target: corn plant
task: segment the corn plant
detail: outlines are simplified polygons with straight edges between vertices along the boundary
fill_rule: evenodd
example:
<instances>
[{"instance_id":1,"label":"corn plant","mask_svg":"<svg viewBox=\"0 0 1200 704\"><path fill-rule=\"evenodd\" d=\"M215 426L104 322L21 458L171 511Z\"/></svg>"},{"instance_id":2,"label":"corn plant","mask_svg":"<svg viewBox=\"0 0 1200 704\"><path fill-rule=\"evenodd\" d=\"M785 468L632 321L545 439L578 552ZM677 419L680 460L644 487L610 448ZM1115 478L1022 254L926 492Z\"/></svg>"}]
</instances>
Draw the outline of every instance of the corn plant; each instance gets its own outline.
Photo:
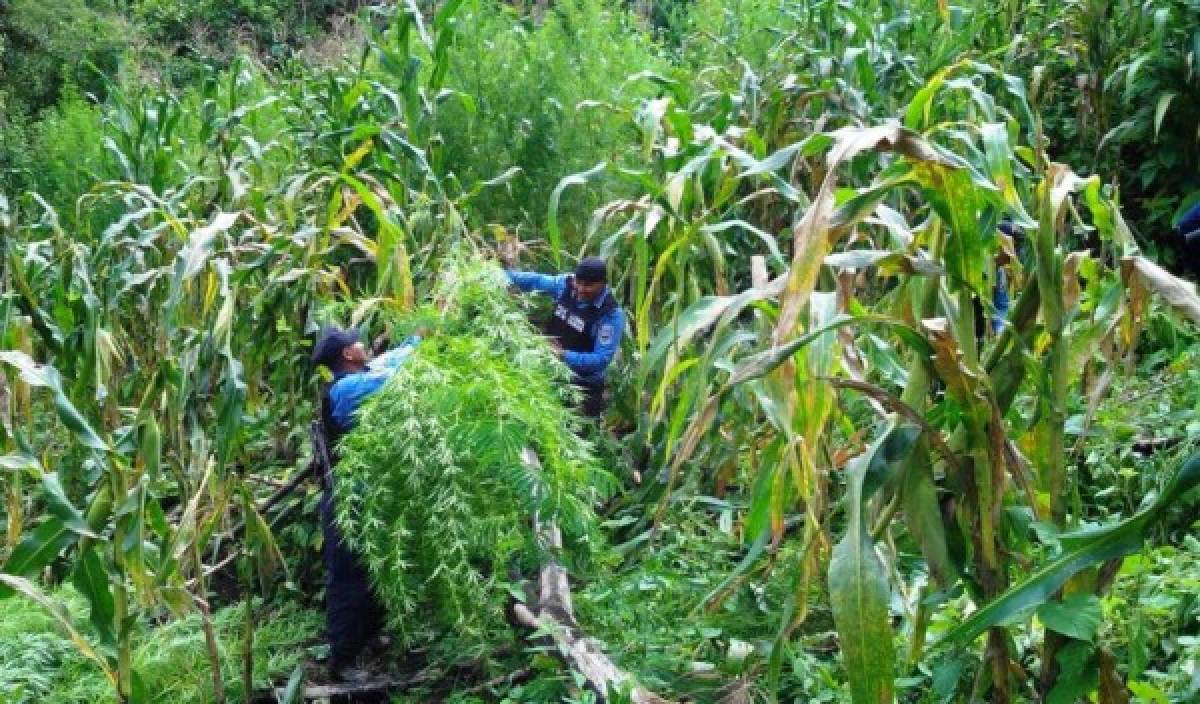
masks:
<instances>
[{"instance_id":1,"label":"corn plant","mask_svg":"<svg viewBox=\"0 0 1200 704\"><path fill-rule=\"evenodd\" d=\"M411 309L415 295L410 253L428 258L466 229L462 209L487 186L461 187L435 169L437 136L430 109L448 95L442 84L454 9L449 5L428 29L414 8L399 12L367 46L348 84L333 74L306 74L291 84L274 85L250 62L240 62L181 97L147 90L114 91L104 119L110 173L76 204L77 212L68 219L34 193L5 206L3 321L6 411L3 436L9 521L2 596L19 592L57 613L79 647L110 678L119 699L135 703L147 697L131 655L133 624L158 610L201 612L215 697L223 700L220 644L210 621L208 578L230 545L249 556L258 584L244 583L248 591L269 590L284 561L244 479L249 464L294 454L315 390L306 370L307 338L326 302L364 292L370 296L361 312ZM66 552L74 565L71 578L91 605L89 636L28 578L56 565ZM265 452L247 447L244 420L268 412L290 428ZM31 489L48 512L35 526L28 516ZM246 596L247 630L253 630L254 613ZM422 49L408 49L415 33ZM433 58L423 73L421 55ZM403 97L386 84L400 83Z\"/></svg>"},{"instance_id":2,"label":"corn plant","mask_svg":"<svg viewBox=\"0 0 1200 704\"><path fill-rule=\"evenodd\" d=\"M965 645L987 635L972 695L999 702L1025 696L1070 697L1086 690L1075 666L1063 677L1060 654L1112 664L1088 645L1090 634L1053 620L1060 595L1104 588L1100 567L1140 546L1158 515L1197 481L1194 462L1181 468L1156 505L1097 533L1069 533L1081 520L1064 434L1068 394L1079 388L1094 410L1112 379L1100 370L1120 367L1132 352L1152 294L1196 320L1195 291L1143 258L1110 192L1049 159L1041 149L1042 129L1021 81L984 62L961 60L942 65L888 124L814 131L764 153L763 125L772 108L721 115L703 127L695 118L713 116L681 94L642 104L643 156L658 155L662 170L648 174L598 168L642 184L642 193L598 209L593 236L630 265L623 284L633 304L636 371L631 391L640 440L667 480L663 502L688 472L719 493L732 482L749 481L751 498L742 529L750 553L739 574L784 539L788 512L803 510L797 601L786 616L772 657L776 673L790 633L805 620L809 587L824 569L854 701L891 701L898 664L888 605L893 588L909 600L907 664L920 663L930 632L929 595L961 586L981 615L943 635L934 646ZM1020 505L1064 534L1061 552L1023 581L1002 556L1032 550L1005 508ZM1005 625L1036 610L1050 626L1040 650L1042 674L1034 692L1012 675L1016 649ZM976 323L993 315L990 296L1000 251L1010 256L1012 279L1022 282L1015 307L997 334ZM897 540L918 548L926 567L910 584L895 568ZM755 83L730 105L750 106L759 92L784 100L789 93ZM1029 235L1020 250L997 232L1003 217ZM803 94L811 77L786 76L791 92ZM1099 251L1072 251L1085 235L1099 238ZM783 229L776 211L791 205L797 217ZM581 176L564 180L559 189L587 181Z\"/></svg>"}]
</instances>

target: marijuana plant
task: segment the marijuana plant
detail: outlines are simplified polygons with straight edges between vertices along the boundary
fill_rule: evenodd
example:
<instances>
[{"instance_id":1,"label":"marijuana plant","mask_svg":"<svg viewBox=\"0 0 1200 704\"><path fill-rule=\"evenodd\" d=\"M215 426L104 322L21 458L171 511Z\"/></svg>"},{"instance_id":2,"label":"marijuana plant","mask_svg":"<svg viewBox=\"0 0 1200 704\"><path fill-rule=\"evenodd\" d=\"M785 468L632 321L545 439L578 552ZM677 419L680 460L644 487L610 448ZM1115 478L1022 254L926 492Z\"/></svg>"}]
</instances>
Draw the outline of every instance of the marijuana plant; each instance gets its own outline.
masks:
<instances>
[{"instance_id":1,"label":"marijuana plant","mask_svg":"<svg viewBox=\"0 0 1200 704\"><path fill-rule=\"evenodd\" d=\"M363 405L356 428L343 440L336 474L337 520L351 545L362 554L398 634L408 642L415 637L413 616L423 612L436 627L456 630L468 643L501 626L509 567L516 566L534 544L532 516L555 520L578 547L593 544L593 503L607 493L610 481L594 460L590 443L580 435L581 423L567 405L573 396L568 373L507 291L504 275L495 265L460 253L448 259L431 295L432 303L413 314L416 319L436 319L438 326L383 389ZM541 458L541 468L533 468L521 459L527 447Z\"/></svg>"}]
</instances>

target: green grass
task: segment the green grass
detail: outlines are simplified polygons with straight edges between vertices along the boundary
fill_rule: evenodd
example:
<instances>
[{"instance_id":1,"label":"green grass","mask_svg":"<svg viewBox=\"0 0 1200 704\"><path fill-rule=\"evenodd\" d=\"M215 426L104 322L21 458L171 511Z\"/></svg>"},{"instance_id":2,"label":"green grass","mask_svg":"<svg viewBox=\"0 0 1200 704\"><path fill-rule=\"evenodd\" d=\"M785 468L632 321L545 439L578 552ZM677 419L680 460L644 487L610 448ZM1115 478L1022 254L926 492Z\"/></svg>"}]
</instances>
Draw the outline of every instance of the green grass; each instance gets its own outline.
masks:
<instances>
[{"instance_id":1,"label":"green grass","mask_svg":"<svg viewBox=\"0 0 1200 704\"><path fill-rule=\"evenodd\" d=\"M26 600L14 597L0 602L0 700L8 704L51 702L58 704L105 704L116 701L110 684L98 670L78 654L71 642L57 631L51 617ZM135 641L135 665L151 701L166 704L199 704L212 700L212 683L199 616L195 614L142 628ZM262 688L286 679L296 665L307 655L305 647L319 636L322 615L289 602L260 613L255 638L255 688ZM233 702L240 700L242 608L238 604L218 610L214 615L214 625L221 647L226 692ZM85 600L67 586L53 595L67 604L77 623L86 616Z\"/></svg>"},{"instance_id":2,"label":"green grass","mask_svg":"<svg viewBox=\"0 0 1200 704\"><path fill-rule=\"evenodd\" d=\"M728 501L696 495L676 502L666 515L658 535L618 567L581 575L576 604L583 630L602 641L618 662L655 690L683 694L705 702L721 697L724 689L744 679L755 690L762 686L756 679L765 672L779 627L779 614L790 599L800 558L798 545L786 542L769 566L762 562L725 590L727 577L749 548L738 537L743 528L736 521L738 499ZM841 701L835 662L824 652L833 628L823 591L815 584L808 597L812 612L802 631L785 648L780 697L811 701ZM620 516L606 525L610 531L625 534ZM638 530L630 539L639 542L648 536ZM719 592L724 598L708 599Z\"/></svg>"}]
</instances>

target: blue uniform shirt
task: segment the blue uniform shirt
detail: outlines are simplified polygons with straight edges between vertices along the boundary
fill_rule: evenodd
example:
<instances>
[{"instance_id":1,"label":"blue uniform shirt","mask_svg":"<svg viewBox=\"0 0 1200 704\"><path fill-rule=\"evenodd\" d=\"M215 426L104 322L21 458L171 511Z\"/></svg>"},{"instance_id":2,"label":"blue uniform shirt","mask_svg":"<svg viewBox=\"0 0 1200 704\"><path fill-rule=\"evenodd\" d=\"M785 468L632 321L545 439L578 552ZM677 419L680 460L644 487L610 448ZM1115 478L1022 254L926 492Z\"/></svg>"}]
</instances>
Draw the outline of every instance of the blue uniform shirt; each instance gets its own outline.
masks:
<instances>
[{"instance_id":1,"label":"blue uniform shirt","mask_svg":"<svg viewBox=\"0 0 1200 704\"><path fill-rule=\"evenodd\" d=\"M600 318L595 326L593 352L564 351L563 361L583 382L600 383L604 381L606 369L612 361L619 347L625 324L625 314L619 306L615 306L609 313ZM523 292L538 292L559 299L566 290L570 276L566 274L553 276L530 272L506 271L509 281ZM607 297L612 295L607 288L590 304L599 309Z\"/></svg>"},{"instance_id":2,"label":"blue uniform shirt","mask_svg":"<svg viewBox=\"0 0 1200 704\"><path fill-rule=\"evenodd\" d=\"M332 417L343 432L350 430L355 422L354 414L365 399L380 389L413 351L421 338L417 336L410 336L404 343L369 362L367 368L362 371L335 376L335 380L329 390Z\"/></svg>"}]
</instances>

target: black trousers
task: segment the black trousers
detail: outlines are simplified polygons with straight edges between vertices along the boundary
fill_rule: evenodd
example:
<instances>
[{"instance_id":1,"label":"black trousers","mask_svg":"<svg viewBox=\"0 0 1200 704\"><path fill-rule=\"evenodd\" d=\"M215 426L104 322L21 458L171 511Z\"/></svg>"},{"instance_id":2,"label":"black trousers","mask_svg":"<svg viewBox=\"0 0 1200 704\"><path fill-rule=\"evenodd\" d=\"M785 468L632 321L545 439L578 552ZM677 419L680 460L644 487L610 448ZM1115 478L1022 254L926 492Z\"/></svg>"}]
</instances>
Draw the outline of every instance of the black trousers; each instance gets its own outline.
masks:
<instances>
[{"instance_id":1,"label":"black trousers","mask_svg":"<svg viewBox=\"0 0 1200 704\"><path fill-rule=\"evenodd\" d=\"M322 489L320 511L323 534L323 558L326 570L326 629L331 648L331 660L335 666L352 662L360 653L367 642L382 629L387 614L371 589L367 570L358 558L344 543L334 520L334 499L332 486L327 484Z\"/></svg>"},{"instance_id":2,"label":"black trousers","mask_svg":"<svg viewBox=\"0 0 1200 704\"><path fill-rule=\"evenodd\" d=\"M600 419L608 408L605 383L592 384L576 381L575 385L584 395L579 407L583 415L590 418Z\"/></svg>"}]
</instances>

